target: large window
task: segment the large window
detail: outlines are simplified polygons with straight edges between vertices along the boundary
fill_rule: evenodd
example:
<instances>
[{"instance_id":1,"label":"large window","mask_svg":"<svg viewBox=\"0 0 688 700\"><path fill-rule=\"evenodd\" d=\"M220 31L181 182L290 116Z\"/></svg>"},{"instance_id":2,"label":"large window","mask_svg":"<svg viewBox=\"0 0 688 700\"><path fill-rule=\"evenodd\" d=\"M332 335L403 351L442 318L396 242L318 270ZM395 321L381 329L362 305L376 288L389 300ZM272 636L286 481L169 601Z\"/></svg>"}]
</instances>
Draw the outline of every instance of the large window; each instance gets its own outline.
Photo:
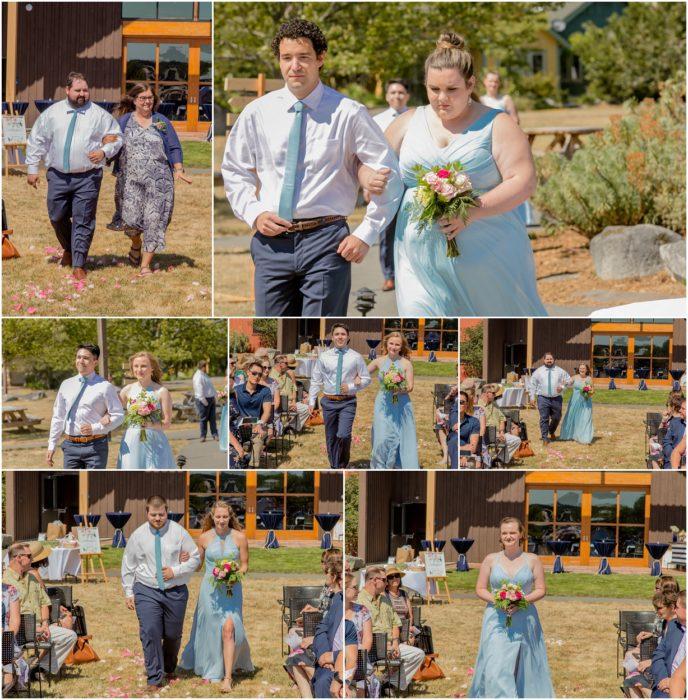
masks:
<instances>
[{"instance_id":1,"label":"large window","mask_svg":"<svg viewBox=\"0 0 688 700\"><path fill-rule=\"evenodd\" d=\"M628 366L629 344L629 337L625 335L594 334L592 345L592 368L594 377L605 377L604 369L609 368L615 369L622 373L626 373Z\"/></svg>"},{"instance_id":2,"label":"large window","mask_svg":"<svg viewBox=\"0 0 688 700\"><path fill-rule=\"evenodd\" d=\"M285 530L309 530L313 528L315 497L314 472L278 472L258 472L256 514L256 529L267 529L262 520L261 513L279 511L284 515L283 526Z\"/></svg>"},{"instance_id":3,"label":"large window","mask_svg":"<svg viewBox=\"0 0 688 700\"><path fill-rule=\"evenodd\" d=\"M594 543L606 540L613 540L616 544L616 552L614 556L621 558L642 558L644 554L645 526L645 507L646 493L637 491L600 491L592 491L591 516L591 556L600 556Z\"/></svg>"},{"instance_id":4,"label":"large window","mask_svg":"<svg viewBox=\"0 0 688 700\"><path fill-rule=\"evenodd\" d=\"M232 507L242 525L245 526L246 504L246 472L224 471L226 472L190 472L189 481L188 527L193 530L202 528L204 517L216 500L223 500L228 502Z\"/></svg>"},{"instance_id":5,"label":"large window","mask_svg":"<svg viewBox=\"0 0 688 700\"><path fill-rule=\"evenodd\" d=\"M569 548L567 554L571 556L578 556L580 552L581 524L582 520L582 491L567 489L530 489L528 494L527 535L529 551L539 554L552 554L546 543L550 540L563 540L569 542Z\"/></svg>"},{"instance_id":6,"label":"large window","mask_svg":"<svg viewBox=\"0 0 688 700\"><path fill-rule=\"evenodd\" d=\"M664 380L669 379L670 359L670 337L665 335L635 336L634 371L634 377Z\"/></svg>"},{"instance_id":7,"label":"large window","mask_svg":"<svg viewBox=\"0 0 688 700\"><path fill-rule=\"evenodd\" d=\"M630 379L641 379L668 380L671 363L671 338L668 334L616 335L601 333L594 333L592 341L592 365L594 377L606 377L605 368L612 368L618 371L620 377Z\"/></svg>"},{"instance_id":8,"label":"large window","mask_svg":"<svg viewBox=\"0 0 688 700\"><path fill-rule=\"evenodd\" d=\"M210 21L212 17L212 2L122 2L122 18L130 20L141 19L184 21Z\"/></svg>"},{"instance_id":9,"label":"large window","mask_svg":"<svg viewBox=\"0 0 688 700\"><path fill-rule=\"evenodd\" d=\"M425 352L438 351L456 352L458 347L458 318L427 318L422 323L420 319L385 319L383 332L386 334L392 331L402 331L412 351L417 351L421 341Z\"/></svg>"}]
</instances>

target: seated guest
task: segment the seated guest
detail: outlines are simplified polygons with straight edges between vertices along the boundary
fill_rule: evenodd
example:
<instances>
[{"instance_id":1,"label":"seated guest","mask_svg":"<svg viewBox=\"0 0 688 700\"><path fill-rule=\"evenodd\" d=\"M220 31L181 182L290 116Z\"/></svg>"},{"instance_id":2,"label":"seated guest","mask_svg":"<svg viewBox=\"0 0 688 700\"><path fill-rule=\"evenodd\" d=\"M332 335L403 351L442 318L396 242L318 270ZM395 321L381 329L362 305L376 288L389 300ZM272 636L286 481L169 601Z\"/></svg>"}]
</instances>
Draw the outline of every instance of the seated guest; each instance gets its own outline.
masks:
<instances>
[{"instance_id":1,"label":"seated guest","mask_svg":"<svg viewBox=\"0 0 688 700\"><path fill-rule=\"evenodd\" d=\"M278 383L271 375L272 367L268 356L264 356L257 360L260 362L263 374L260 381L261 385L268 387L270 389L273 400L273 408L276 413L279 409L280 402L279 397L280 396Z\"/></svg>"},{"instance_id":2,"label":"seated guest","mask_svg":"<svg viewBox=\"0 0 688 700\"><path fill-rule=\"evenodd\" d=\"M506 418L504 414L495 403L495 399L498 392L498 385L488 384L483 387L481 401L485 416L485 427L496 427L498 443L505 444L506 451L504 463L509 463L521 444L521 439L515 431L506 432ZM519 426L515 426L516 430L520 432Z\"/></svg>"},{"instance_id":3,"label":"seated guest","mask_svg":"<svg viewBox=\"0 0 688 700\"><path fill-rule=\"evenodd\" d=\"M293 378L293 371L290 371L289 363L289 359L287 355L282 354L275 356L275 365L270 375L278 384L279 391L279 395L287 397L289 410L296 413L296 418L295 431L301 433L310 414L307 403L297 402L297 388L296 383Z\"/></svg>"},{"instance_id":4,"label":"seated guest","mask_svg":"<svg viewBox=\"0 0 688 700\"><path fill-rule=\"evenodd\" d=\"M686 650L685 646L686 602L686 591L681 591L678 595L676 606L676 618L668 623L666 630L653 655L650 672L653 679L652 698L669 698L669 686L671 677L685 658Z\"/></svg>"},{"instance_id":5,"label":"seated guest","mask_svg":"<svg viewBox=\"0 0 688 700\"><path fill-rule=\"evenodd\" d=\"M39 569L46 564L52 549L46 546L41 542L35 541L29 543L29 547L31 554L31 568L28 573L38 580L38 584L45 590L45 584L42 579ZM68 629L73 629L74 623L72 614L65 606L60 606L59 625Z\"/></svg>"},{"instance_id":6,"label":"seated guest","mask_svg":"<svg viewBox=\"0 0 688 700\"><path fill-rule=\"evenodd\" d=\"M358 650L356 629L353 621L343 618L337 635L334 642L335 650L334 656L335 672L330 690L331 697L348 697L351 692L355 694L356 684L353 680L357 666L357 656Z\"/></svg>"},{"instance_id":7,"label":"seated guest","mask_svg":"<svg viewBox=\"0 0 688 700\"><path fill-rule=\"evenodd\" d=\"M346 584L344 600L345 604L344 617L353 622L357 633L357 648L370 652L372 648L373 638L371 614L366 607L356 602L359 593L358 576L353 574L349 571L346 575L345 584ZM371 697L379 697L379 682L374 673L374 668L369 662L367 670L367 679L358 682L357 689L361 697L365 697L366 683L369 688Z\"/></svg>"},{"instance_id":8,"label":"seated guest","mask_svg":"<svg viewBox=\"0 0 688 700\"><path fill-rule=\"evenodd\" d=\"M9 549L9 563L3 575L3 582L14 586L19 594L21 614L34 614L36 618L36 635L39 640L51 642L52 646L51 652L43 656L40 662L41 669L52 674L57 674L75 644L77 636L72 630L63 627L58 624L50 624L50 599L35 577L29 574L31 567L31 553L28 543L15 543Z\"/></svg>"},{"instance_id":9,"label":"seated guest","mask_svg":"<svg viewBox=\"0 0 688 700\"><path fill-rule=\"evenodd\" d=\"M332 602L321 623L318 624L313 641L312 647L316 661L315 673L313 679L314 698L326 698L330 696L335 667L334 650L335 639L340 629L343 613L343 596L341 592L333 597Z\"/></svg>"},{"instance_id":10,"label":"seated guest","mask_svg":"<svg viewBox=\"0 0 688 700\"><path fill-rule=\"evenodd\" d=\"M384 569L377 567L371 567L366 570L365 579L365 584L358 597L357 602L366 607L371 615L373 633L386 633L388 642L388 653L391 659L401 659L401 667L398 675L394 672L389 680L390 684L399 685L399 689L403 691L406 689L425 658L425 654L421 649L400 642L400 634L401 622L390 601L384 594L387 583Z\"/></svg>"},{"instance_id":11,"label":"seated guest","mask_svg":"<svg viewBox=\"0 0 688 700\"><path fill-rule=\"evenodd\" d=\"M449 418L449 413L445 411L444 406L452 404L455 400L458 393L458 385L453 385L448 394L444 397L442 406L435 409L435 420L433 428L437 439L442 450L442 465L448 464L447 438L450 431L448 422Z\"/></svg>"},{"instance_id":12,"label":"seated guest","mask_svg":"<svg viewBox=\"0 0 688 700\"><path fill-rule=\"evenodd\" d=\"M253 457L255 465L260 465L260 458L268 437L268 428L272 411L272 397L270 389L260 383L263 373L261 363L253 359L249 364L245 383L235 387L235 404L240 418L258 419L253 428L251 441L252 443Z\"/></svg>"},{"instance_id":13,"label":"seated guest","mask_svg":"<svg viewBox=\"0 0 688 700\"><path fill-rule=\"evenodd\" d=\"M387 581L386 590L386 594L390 601L394 610L397 614L402 623L406 620L412 621L412 609L409 597L406 592L401 588L402 579L405 574L395 566L391 566L386 568L386 577ZM412 645L412 640L408 642Z\"/></svg>"},{"instance_id":14,"label":"seated guest","mask_svg":"<svg viewBox=\"0 0 688 700\"><path fill-rule=\"evenodd\" d=\"M671 458L670 463L672 469L680 469L682 465L685 466L686 440L685 432L680 441L677 445L673 450L671 454Z\"/></svg>"},{"instance_id":15,"label":"seated guest","mask_svg":"<svg viewBox=\"0 0 688 700\"><path fill-rule=\"evenodd\" d=\"M675 592L677 595L680 591L680 585L677 579L673 576L664 574L657 577L655 581L655 592Z\"/></svg>"},{"instance_id":16,"label":"seated guest","mask_svg":"<svg viewBox=\"0 0 688 700\"><path fill-rule=\"evenodd\" d=\"M458 450L459 423L458 397L454 399L449 415L448 424L449 433L447 439L447 449L449 456L449 465L450 469L458 469Z\"/></svg>"},{"instance_id":17,"label":"seated guest","mask_svg":"<svg viewBox=\"0 0 688 700\"><path fill-rule=\"evenodd\" d=\"M2 582L2 609L3 631L10 631L15 635L14 650L14 660L7 664L3 665L3 686L9 685L16 678L17 689L22 690L26 687L29 673L29 668L22 651L15 640L20 628L20 596L15 586Z\"/></svg>"},{"instance_id":18,"label":"seated guest","mask_svg":"<svg viewBox=\"0 0 688 700\"><path fill-rule=\"evenodd\" d=\"M460 426L459 430L461 465L463 467L467 467L471 456L476 456L478 460L480 455L477 455L479 434L480 434L480 422L472 414L472 405L470 404L468 395L465 391L461 391L459 400L460 416Z\"/></svg>"},{"instance_id":19,"label":"seated guest","mask_svg":"<svg viewBox=\"0 0 688 700\"><path fill-rule=\"evenodd\" d=\"M670 468L672 452L680 442L685 433L686 411L686 403L685 399L681 399L680 403L677 410L668 422L667 431L663 439L664 468Z\"/></svg>"}]
</instances>

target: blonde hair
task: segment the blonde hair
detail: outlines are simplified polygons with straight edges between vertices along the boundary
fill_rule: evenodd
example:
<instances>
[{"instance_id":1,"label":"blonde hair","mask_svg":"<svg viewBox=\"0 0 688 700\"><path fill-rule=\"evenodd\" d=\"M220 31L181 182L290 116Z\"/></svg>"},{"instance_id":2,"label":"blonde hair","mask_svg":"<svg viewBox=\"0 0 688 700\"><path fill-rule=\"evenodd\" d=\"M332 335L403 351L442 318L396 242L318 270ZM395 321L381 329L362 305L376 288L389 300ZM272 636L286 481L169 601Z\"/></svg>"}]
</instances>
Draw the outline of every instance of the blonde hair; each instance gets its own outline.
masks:
<instances>
[{"instance_id":1,"label":"blonde hair","mask_svg":"<svg viewBox=\"0 0 688 700\"><path fill-rule=\"evenodd\" d=\"M437 40L435 49L427 58L425 64L425 74L426 80L429 69L455 69L459 72L466 82L474 76L474 71L473 58L471 54L465 47L465 42L463 37L453 32L448 31L441 34Z\"/></svg>"},{"instance_id":2,"label":"blonde hair","mask_svg":"<svg viewBox=\"0 0 688 700\"><path fill-rule=\"evenodd\" d=\"M129 358L129 364L130 370L133 374L133 363L136 358L141 357L145 357L149 360L151 367L151 375L152 381L158 384L162 384L162 371L159 363L156 357L147 351L142 351L136 353Z\"/></svg>"},{"instance_id":3,"label":"blonde hair","mask_svg":"<svg viewBox=\"0 0 688 700\"><path fill-rule=\"evenodd\" d=\"M519 518L513 516L509 516L504 518L500 521L499 527L500 533L500 544L503 550L504 546L501 540L501 532L502 526L508 523L514 523L517 525L519 532L519 545L522 546L526 539L526 535L525 528L522 522Z\"/></svg>"},{"instance_id":4,"label":"blonde hair","mask_svg":"<svg viewBox=\"0 0 688 700\"><path fill-rule=\"evenodd\" d=\"M387 342L392 338L399 338L401 341L401 348L399 353L400 357L408 359L410 355L410 349L407 340L401 332L397 331L393 331L384 336L382 343L383 346L381 352L384 356L388 354Z\"/></svg>"},{"instance_id":5,"label":"blonde hair","mask_svg":"<svg viewBox=\"0 0 688 700\"><path fill-rule=\"evenodd\" d=\"M202 523L202 532L208 531L214 528L214 524L213 517L217 509L227 509L229 516L229 528L239 531L242 531L243 529L233 509L229 503L221 499L216 501L215 501L208 512L205 516Z\"/></svg>"}]
</instances>

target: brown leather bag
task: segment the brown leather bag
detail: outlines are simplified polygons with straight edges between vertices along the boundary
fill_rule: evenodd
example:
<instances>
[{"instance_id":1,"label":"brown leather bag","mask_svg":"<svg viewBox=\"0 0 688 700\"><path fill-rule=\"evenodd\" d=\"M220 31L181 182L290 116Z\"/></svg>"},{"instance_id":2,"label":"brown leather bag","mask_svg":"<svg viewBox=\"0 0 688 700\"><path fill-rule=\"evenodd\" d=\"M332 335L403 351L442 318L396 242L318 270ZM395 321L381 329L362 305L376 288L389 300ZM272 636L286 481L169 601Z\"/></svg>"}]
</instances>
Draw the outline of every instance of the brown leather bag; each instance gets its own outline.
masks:
<instances>
[{"instance_id":1,"label":"brown leather bag","mask_svg":"<svg viewBox=\"0 0 688 700\"><path fill-rule=\"evenodd\" d=\"M528 440L522 440L521 444L517 450L514 454L514 459L520 459L534 456L534 452L530 445Z\"/></svg>"},{"instance_id":2,"label":"brown leather bag","mask_svg":"<svg viewBox=\"0 0 688 700\"><path fill-rule=\"evenodd\" d=\"M322 425L324 425L324 420L322 417L320 410L316 409L313 413L313 415L308 418L305 424L306 427L312 427Z\"/></svg>"},{"instance_id":3,"label":"brown leather bag","mask_svg":"<svg viewBox=\"0 0 688 700\"><path fill-rule=\"evenodd\" d=\"M77 665L100 661L99 657L91 645L90 640L92 639L92 635L78 637L74 647L65 661L65 664L70 665Z\"/></svg>"},{"instance_id":4,"label":"brown leather bag","mask_svg":"<svg viewBox=\"0 0 688 700\"><path fill-rule=\"evenodd\" d=\"M10 239L10 235L14 232L10 229L2 232L2 260L16 258L20 257L20 253L16 247Z\"/></svg>"},{"instance_id":5,"label":"brown leather bag","mask_svg":"<svg viewBox=\"0 0 688 700\"><path fill-rule=\"evenodd\" d=\"M445 675L440 667L435 660L437 656L436 654L427 654L417 672L413 677L413 681L424 681L444 678Z\"/></svg>"}]
</instances>

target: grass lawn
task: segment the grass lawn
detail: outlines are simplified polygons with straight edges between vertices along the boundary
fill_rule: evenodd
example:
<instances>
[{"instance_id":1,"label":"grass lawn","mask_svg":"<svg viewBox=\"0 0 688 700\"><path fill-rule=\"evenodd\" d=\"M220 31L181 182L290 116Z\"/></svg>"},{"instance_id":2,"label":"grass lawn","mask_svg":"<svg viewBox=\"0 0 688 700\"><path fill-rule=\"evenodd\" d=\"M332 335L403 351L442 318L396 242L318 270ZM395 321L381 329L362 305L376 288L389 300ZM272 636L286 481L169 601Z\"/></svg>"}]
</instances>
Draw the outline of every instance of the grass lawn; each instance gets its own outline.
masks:
<instances>
[{"instance_id":1,"label":"grass lawn","mask_svg":"<svg viewBox=\"0 0 688 700\"><path fill-rule=\"evenodd\" d=\"M424 468L444 468L441 464L441 450L433 432L434 414L432 395L435 383L449 383L455 375L454 362L441 363L432 363L432 368L445 368L442 372L449 372L449 376L416 376L412 396L416 426L420 466ZM293 438L293 445L279 465L282 469L328 468L324 426L309 427ZM350 468L368 468L372 446L371 435L375 398L378 391L372 385L357 395L357 403L356 418L354 422L350 464ZM417 363L425 366L431 363Z\"/></svg>"},{"instance_id":2,"label":"grass lawn","mask_svg":"<svg viewBox=\"0 0 688 700\"><path fill-rule=\"evenodd\" d=\"M206 161L205 172L186 170L193 184L180 183L176 185L174 214L166 235L166 251L155 255L153 266L158 268L154 275L144 278L138 277L138 269L131 266L127 259L130 241L122 232L109 231L104 227L110 222L114 209L114 177L108 172L104 172L96 219L96 228L86 268L88 273L85 285L77 283L68 271L58 265L60 249L47 215L45 170L41 172L37 191L27 186L25 176L13 174L3 180L3 193L10 228L14 230L13 240L22 257L5 261L3 265L3 306L5 315L68 316L211 316L211 176ZM200 160L204 146L209 156L209 144L188 142L183 148L189 148L192 162Z\"/></svg>"},{"instance_id":3,"label":"grass lawn","mask_svg":"<svg viewBox=\"0 0 688 700\"><path fill-rule=\"evenodd\" d=\"M185 168L198 168L211 169L212 145L210 142L184 140L182 144L184 163Z\"/></svg>"},{"instance_id":4,"label":"grass lawn","mask_svg":"<svg viewBox=\"0 0 688 700\"><path fill-rule=\"evenodd\" d=\"M122 589L117 579L109 579L107 584L98 583L74 585L74 596L85 609L89 632L93 637L92 643L100 658L101 662L66 668L63 677L44 690L45 697L146 697L146 680L136 614L126 608ZM282 668L280 610L277 600L282 595L282 582L269 577L261 577L253 567L243 584L243 619L255 669L252 675L235 675L235 687L232 697L299 697ZM206 683L191 674L183 673L178 681L153 697L220 697L219 684ZM190 636L194 611L202 576L196 575L191 579L180 655ZM295 584L316 585L322 582L322 576L312 572L289 582Z\"/></svg>"},{"instance_id":5,"label":"grass lawn","mask_svg":"<svg viewBox=\"0 0 688 700\"><path fill-rule=\"evenodd\" d=\"M609 390L596 387L594 395L592 399L593 404L628 406L643 406L648 412L653 411L662 411L666 405L668 394L666 389L642 391L626 389ZM566 389L563 395L565 404L569 401L572 391L571 389Z\"/></svg>"},{"instance_id":6,"label":"grass lawn","mask_svg":"<svg viewBox=\"0 0 688 700\"><path fill-rule=\"evenodd\" d=\"M450 384L456 382L456 367L454 362L440 361L431 363L426 361L417 361L413 361L414 378L421 377L432 377L436 379L445 378L447 381L436 383L445 383Z\"/></svg>"}]
</instances>

